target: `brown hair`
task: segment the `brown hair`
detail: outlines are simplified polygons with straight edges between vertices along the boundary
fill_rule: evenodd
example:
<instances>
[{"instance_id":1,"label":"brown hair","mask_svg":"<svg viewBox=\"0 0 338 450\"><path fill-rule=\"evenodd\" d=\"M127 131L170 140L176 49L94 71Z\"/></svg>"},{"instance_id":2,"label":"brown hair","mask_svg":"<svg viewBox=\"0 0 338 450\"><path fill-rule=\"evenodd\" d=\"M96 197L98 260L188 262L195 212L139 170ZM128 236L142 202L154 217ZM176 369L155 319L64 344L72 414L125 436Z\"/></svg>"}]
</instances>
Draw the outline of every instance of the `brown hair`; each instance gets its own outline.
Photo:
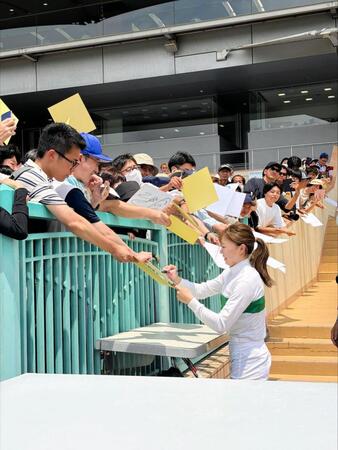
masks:
<instances>
[{"instance_id":1,"label":"brown hair","mask_svg":"<svg viewBox=\"0 0 338 450\"><path fill-rule=\"evenodd\" d=\"M229 225L222 235L222 239L227 239L239 246L239 245L244 244L247 249L247 253L250 259L250 264L256 269L265 285L271 288L273 281L270 276L267 269L267 260L269 256L269 252L267 247L263 240L259 239L256 239L251 229L248 225L237 222L236 223ZM257 241L257 247L254 251L254 245Z\"/></svg>"}]
</instances>

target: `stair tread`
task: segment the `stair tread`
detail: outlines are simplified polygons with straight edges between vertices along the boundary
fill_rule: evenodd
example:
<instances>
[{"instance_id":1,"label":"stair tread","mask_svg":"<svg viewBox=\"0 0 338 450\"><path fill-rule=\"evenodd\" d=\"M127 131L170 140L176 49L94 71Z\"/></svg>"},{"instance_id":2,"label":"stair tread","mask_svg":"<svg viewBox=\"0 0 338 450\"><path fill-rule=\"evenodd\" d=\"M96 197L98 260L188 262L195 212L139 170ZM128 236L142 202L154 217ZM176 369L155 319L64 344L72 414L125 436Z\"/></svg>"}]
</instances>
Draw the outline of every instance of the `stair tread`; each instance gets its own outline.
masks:
<instances>
[{"instance_id":1,"label":"stair tread","mask_svg":"<svg viewBox=\"0 0 338 450\"><path fill-rule=\"evenodd\" d=\"M285 323L280 324L276 323L271 323L268 327L269 329L278 328L322 328L331 329L332 327L332 323L330 327L330 324L326 322L319 324L321 323L312 323L303 319L303 321L297 320L297 322Z\"/></svg>"},{"instance_id":2,"label":"stair tread","mask_svg":"<svg viewBox=\"0 0 338 450\"><path fill-rule=\"evenodd\" d=\"M270 338L269 339L267 343L275 344L282 343L297 344L301 344L303 343L308 345L319 344L328 344L332 345L333 348L334 346L332 343L331 339L327 338L311 338L293 337L273 338L274 337Z\"/></svg>"},{"instance_id":3,"label":"stair tread","mask_svg":"<svg viewBox=\"0 0 338 450\"><path fill-rule=\"evenodd\" d=\"M300 381L327 382L338 382L338 377L334 375L320 375L292 374L288 374L270 373L269 380L272 381Z\"/></svg>"},{"instance_id":4,"label":"stair tread","mask_svg":"<svg viewBox=\"0 0 338 450\"><path fill-rule=\"evenodd\" d=\"M272 360L278 362L284 361L287 362L308 363L328 363L337 364L338 360L337 356L317 356L289 355L272 355Z\"/></svg>"}]
</instances>

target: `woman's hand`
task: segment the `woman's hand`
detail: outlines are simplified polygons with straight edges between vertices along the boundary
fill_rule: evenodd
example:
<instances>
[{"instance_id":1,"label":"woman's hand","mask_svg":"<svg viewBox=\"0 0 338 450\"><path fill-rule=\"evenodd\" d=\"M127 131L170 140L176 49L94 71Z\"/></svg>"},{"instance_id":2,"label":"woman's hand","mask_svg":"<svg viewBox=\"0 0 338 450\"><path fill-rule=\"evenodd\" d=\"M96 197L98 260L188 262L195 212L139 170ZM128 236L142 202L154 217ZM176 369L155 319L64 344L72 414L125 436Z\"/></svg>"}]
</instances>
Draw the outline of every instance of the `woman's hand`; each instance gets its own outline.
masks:
<instances>
[{"instance_id":1,"label":"woman's hand","mask_svg":"<svg viewBox=\"0 0 338 450\"><path fill-rule=\"evenodd\" d=\"M177 293L177 297L179 301L185 304L189 304L190 302L193 298L192 292L188 289L189 288L176 286Z\"/></svg>"},{"instance_id":2,"label":"woman's hand","mask_svg":"<svg viewBox=\"0 0 338 450\"><path fill-rule=\"evenodd\" d=\"M181 282L181 278L178 276L177 271L177 267L174 265L166 265L168 266L164 266L162 270L166 274L167 278L176 284L178 284Z\"/></svg>"},{"instance_id":3,"label":"woman's hand","mask_svg":"<svg viewBox=\"0 0 338 450\"><path fill-rule=\"evenodd\" d=\"M219 238L217 234L213 232L209 232L206 237L208 241L209 242L215 245L221 246L220 245L220 243Z\"/></svg>"}]
</instances>

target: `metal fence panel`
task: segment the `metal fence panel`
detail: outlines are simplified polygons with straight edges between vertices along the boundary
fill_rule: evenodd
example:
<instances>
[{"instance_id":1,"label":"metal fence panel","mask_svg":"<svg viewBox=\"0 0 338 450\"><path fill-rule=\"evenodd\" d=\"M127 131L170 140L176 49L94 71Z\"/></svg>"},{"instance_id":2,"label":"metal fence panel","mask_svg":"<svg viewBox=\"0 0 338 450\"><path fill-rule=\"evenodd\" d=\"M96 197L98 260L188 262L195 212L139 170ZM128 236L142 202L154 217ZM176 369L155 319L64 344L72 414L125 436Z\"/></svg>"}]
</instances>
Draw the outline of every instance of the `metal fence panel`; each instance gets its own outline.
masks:
<instances>
[{"instance_id":1,"label":"metal fence panel","mask_svg":"<svg viewBox=\"0 0 338 450\"><path fill-rule=\"evenodd\" d=\"M196 323L195 316L187 307L176 300L175 290L158 284L133 264L122 264L113 259L109 254L67 232L30 234L25 241L17 241L0 235L0 304L1 308L0 327L0 380L27 372L49 373L100 374L103 368L100 352L95 349L95 341L100 338L159 321L167 322ZM159 256L161 267L169 262L177 264L183 271L183 275L194 281L202 281L217 275L220 271L211 261L206 251L198 245L190 246L163 228L146 221L134 221L103 215L108 224L128 227L132 225L152 229L152 240L138 239L127 243L136 251L147 251ZM151 374L165 366L167 362L163 359L138 355L117 354L113 358L114 374ZM30 205L30 216L50 219L50 215L42 205ZM13 192L0 187L0 204L10 210L9 197L13 199ZM216 296L206 301L207 306L214 310L220 309L220 299Z\"/></svg>"}]
</instances>

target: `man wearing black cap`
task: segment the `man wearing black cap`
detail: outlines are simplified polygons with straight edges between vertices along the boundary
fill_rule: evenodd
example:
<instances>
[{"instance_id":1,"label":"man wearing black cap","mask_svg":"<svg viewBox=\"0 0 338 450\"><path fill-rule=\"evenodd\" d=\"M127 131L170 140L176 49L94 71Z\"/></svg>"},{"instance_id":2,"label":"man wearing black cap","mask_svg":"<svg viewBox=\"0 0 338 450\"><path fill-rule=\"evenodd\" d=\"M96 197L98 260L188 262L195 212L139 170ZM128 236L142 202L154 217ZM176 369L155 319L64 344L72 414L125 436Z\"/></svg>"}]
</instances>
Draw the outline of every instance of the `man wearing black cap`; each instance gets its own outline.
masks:
<instances>
[{"instance_id":1,"label":"man wearing black cap","mask_svg":"<svg viewBox=\"0 0 338 450\"><path fill-rule=\"evenodd\" d=\"M268 183L272 183L276 182L279 177L282 166L277 162L269 162L265 167L262 173L262 178L257 178L257 177L249 179L244 188L244 192L252 192L257 199L263 198L263 191L264 185Z\"/></svg>"},{"instance_id":2,"label":"man wearing black cap","mask_svg":"<svg viewBox=\"0 0 338 450\"><path fill-rule=\"evenodd\" d=\"M218 171L219 179L218 183L223 186L224 186L230 183L230 176L232 175L233 171L233 169L231 165L229 164L223 164L219 167Z\"/></svg>"}]
</instances>

